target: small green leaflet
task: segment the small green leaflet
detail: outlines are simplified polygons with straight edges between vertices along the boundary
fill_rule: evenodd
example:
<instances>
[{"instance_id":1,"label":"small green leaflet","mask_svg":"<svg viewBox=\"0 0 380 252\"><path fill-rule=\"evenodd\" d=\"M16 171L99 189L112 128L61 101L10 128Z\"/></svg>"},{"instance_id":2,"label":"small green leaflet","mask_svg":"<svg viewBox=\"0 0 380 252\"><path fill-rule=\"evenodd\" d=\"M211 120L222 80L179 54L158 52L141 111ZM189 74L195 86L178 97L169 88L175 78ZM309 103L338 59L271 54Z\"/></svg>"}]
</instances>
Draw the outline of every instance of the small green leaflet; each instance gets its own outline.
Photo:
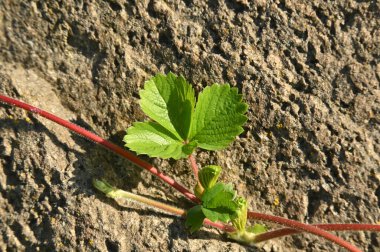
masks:
<instances>
[{"instance_id":1,"label":"small green leaflet","mask_svg":"<svg viewBox=\"0 0 380 252\"><path fill-rule=\"evenodd\" d=\"M189 210L187 213L187 217L186 219L185 226L190 229L191 234L192 233L198 230L202 227L204 219L206 218L202 211L202 206L198 205Z\"/></svg>"},{"instance_id":2,"label":"small green leaflet","mask_svg":"<svg viewBox=\"0 0 380 252\"><path fill-rule=\"evenodd\" d=\"M247 109L247 105L242 102L242 97L236 88L232 88L227 84L221 85L215 84L206 88L200 93L197 104L196 102L193 87L181 76L177 76L170 72L166 75L158 74L154 77L145 83L144 89L140 91L140 105L145 114L155 121L154 123L150 122L144 122L135 124L127 130L127 134L124 138L127 147L139 154L146 154L152 157L172 158L177 159L185 157L192 153L196 147L198 147L209 150L217 150L227 147L234 139L238 135L243 132L242 126L248 118L244 115Z\"/></svg>"},{"instance_id":3,"label":"small green leaflet","mask_svg":"<svg viewBox=\"0 0 380 252\"><path fill-rule=\"evenodd\" d=\"M202 225L204 218L207 218L213 222L220 221L225 223L236 218L238 209L238 204L236 196L236 192L233 188L231 184L216 183L212 188L206 189L202 197L202 205L199 205L189 210L187 214L186 224L190 229L191 232L197 231ZM194 218L201 218L200 220L192 219Z\"/></svg>"},{"instance_id":4,"label":"small green leaflet","mask_svg":"<svg viewBox=\"0 0 380 252\"><path fill-rule=\"evenodd\" d=\"M207 218L213 221L218 221L227 222L232 219L235 215L238 206L234 200L236 195L236 193L233 189L232 185L230 184L217 183L208 190L207 188L202 196L202 210Z\"/></svg>"},{"instance_id":5,"label":"small green leaflet","mask_svg":"<svg viewBox=\"0 0 380 252\"><path fill-rule=\"evenodd\" d=\"M188 138L195 102L194 90L190 84L181 76L178 77L169 71L168 75L157 74L157 75L145 83L144 89L140 91L140 105L145 114L160 124L165 128L177 136L179 140L184 140Z\"/></svg>"},{"instance_id":6,"label":"small green leaflet","mask_svg":"<svg viewBox=\"0 0 380 252\"><path fill-rule=\"evenodd\" d=\"M128 142L128 145L131 149L138 150L139 154L147 154L152 157L173 158L177 159L181 158L183 153L182 149L186 146L176 139L176 137L169 131L156 122L137 122L131 127L127 130L127 134L124 139L124 140Z\"/></svg>"},{"instance_id":7,"label":"small green leaflet","mask_svg":"<svg viewBox=\"0 0 380 252\"><path fill-rule=\"evenodd\" d=\"M219 221L226 223L230 220L231 220L230 214L232 213L234 213L227 209L221 208L208 209L204 207L202 207L202 211L205 216L210 220L214 222Z\"/></svg>"},{"instance_id":8,"label":"small green leaflet","mask_svg":"<svg viewBox=\"0 0 380 252\"><path fill-rule=\"evenodd\" d=\"M248 118L244 115L247 110L247 104L241 102L242 100L242 95L238 94L237 88L230 88L229 84L219 85L215 84L205 88L200 94L196 107L190 137L193 140L197 141L200 148L211 150L217 150L225 148L233 141L235 137L243 132L242 126Z\"/></svg>"},{"instance_id":9,"label":"small green leaflet","mask_svg":"<svg viewBox=\"0 0 380 252\"><path fill-rule=\"evenodd\" d=\"M202 197L203 206L207 208L211 208L224 207L232 210L232 211L236 210L237 206L237 204L232 200L236 197L236 192L233 188L232 184L224 184L220 182L219 182L209 189L206 189Z\"/></svg>"}]
</instances>

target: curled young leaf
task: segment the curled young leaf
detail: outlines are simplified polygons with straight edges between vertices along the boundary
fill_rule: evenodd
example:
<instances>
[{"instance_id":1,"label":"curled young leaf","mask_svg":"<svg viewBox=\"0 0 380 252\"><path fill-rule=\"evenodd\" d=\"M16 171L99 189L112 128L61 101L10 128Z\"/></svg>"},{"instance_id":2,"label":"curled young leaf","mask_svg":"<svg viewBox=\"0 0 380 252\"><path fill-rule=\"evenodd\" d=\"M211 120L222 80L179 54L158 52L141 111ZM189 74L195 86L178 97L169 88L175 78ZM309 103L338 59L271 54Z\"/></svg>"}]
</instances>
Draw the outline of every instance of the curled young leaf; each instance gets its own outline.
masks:
<instances>
[{"instance_id":1,"label":"curled young leaf","mask_svg":"<svg viewBox=\"0 0 380 252\"><path fill-rule=\"evenodd\" d=\"M245 229L247 221L247 201L242 197L238 197L235 201L237 205L236 213L236 217L232 219L232 223L233 225L238 231L243 232Z\"/></svg>"},{"instance_id":2,"label":"curled young leaf","mask_svg":"<svg viewBox=\"0 0 380 252\"><path fill-rule=\"evenodd\" d=\"M213 165L208 165L210 166L206 166L201 169L198 174L199 181L203 187L204 189L208 189L214 186L216 183L219 177L222 170L223 169L219 166Z\"/></svg>"}]
</instances>

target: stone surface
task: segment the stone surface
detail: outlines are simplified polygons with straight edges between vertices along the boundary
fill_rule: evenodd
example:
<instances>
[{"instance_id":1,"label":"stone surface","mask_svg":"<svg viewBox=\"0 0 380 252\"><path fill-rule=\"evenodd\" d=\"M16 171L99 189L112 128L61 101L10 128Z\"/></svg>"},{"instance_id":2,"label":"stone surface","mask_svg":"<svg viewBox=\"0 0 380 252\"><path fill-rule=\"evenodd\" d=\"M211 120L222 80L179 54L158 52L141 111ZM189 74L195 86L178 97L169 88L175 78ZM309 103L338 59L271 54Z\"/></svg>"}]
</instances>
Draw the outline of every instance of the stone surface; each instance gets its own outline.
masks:
<instances>
[{"instance_id":1,"label":"stone surface","mask_svg":"<svg viewBox=\"0 0 380 252\"><path fill-rule=\"evenodd\" d=\"M224 167L223 180L233 182L240 194L247 197L252 210L278 215L310 223L356 222L375 223L380 221L380 18L380 4L376 1L307 1L158 1L97 0L91 1L25 1L1 0L0 5L0 92L31 103L78 124L121 145L124 131L133 121L146 119L138 104L138 92L148 78L158 72L173 72L185 76L198 92L211 83L228 83L239 88L249 106L248 121L243 134L226 150L215 152L199 151L197 157L200 165L218 164ZM310 235L301 235L270 241L253 248L234 243L214 229L205 229L191 236L186 230L182 220L137 204L129 204L125 209L95 191L91 184L92 177L104 177L115 186L186 208L192 206L188 201L149 174L126 161L40 117L0 103L0 251L287 251L338 251L339 247ZM187 161L151 159L143 157L190 188L194 183ZM366 251L379 251L380 234L359 232L340 235Z\"/></svg>"}]
</instances>

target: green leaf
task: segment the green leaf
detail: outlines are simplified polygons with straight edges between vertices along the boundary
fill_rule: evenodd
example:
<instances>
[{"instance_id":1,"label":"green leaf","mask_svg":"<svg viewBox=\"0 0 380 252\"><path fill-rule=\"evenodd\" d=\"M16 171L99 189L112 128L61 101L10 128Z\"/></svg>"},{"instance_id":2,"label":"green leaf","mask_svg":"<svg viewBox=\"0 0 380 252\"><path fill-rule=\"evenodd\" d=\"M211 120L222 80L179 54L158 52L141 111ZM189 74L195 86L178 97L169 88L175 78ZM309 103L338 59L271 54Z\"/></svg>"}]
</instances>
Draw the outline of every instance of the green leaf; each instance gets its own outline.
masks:
<instances>
[{"instance_id":1,"label":"green leaf","mask_svg":"<svg viewBox=\"0 0 380 252\"><path fill-rule=\"evenodd\" d=\"M202 227L204 219L206 218L202 211L202 207L199 205L196 206L187 211L185 226L190 229L191 234L192 233L198 230Z\"/></svg>"},{"instance_id":2,"label":"green leaf","mask_svg":"<svg viewBox=\"0 0 380 252\"><path fill-rule=\"evenodd\" d=\"M222 208L227 209L233 212L237 209L237 204L234 200L236 193L231 184L216 183L212 188L208 189L207 188L202 196L202 204L205 208L209 209L218 208Z\"/></svg>"},{"instance_id":3,"label":"green leaf","mask_svg":"<svg viewBox=\"0 0 380 252\"><path fill-rule=\"evenodd\" d=\"M230 220L231 220L231 216L229 215L233 214L233 211L230 210L225 208L219 207L221 208L208 209L204 207L202 207L202 211L205 216L210 220L214 222L216 221L220 221L226 223Z\"/></svg>"},{"instance_id":4,"label":"green leaf","mask_svg":"<svg viewBox=\"0 0 380 252\"><path fill-rule=\"evenodd\" d=\"M244 115L247 110L247 104L242 102L242 95L238 94L237 88L232 88L227 84L221 85L215 84L210 87L206 87L199 96L194 115L190 135L190 139L198 142L198 146L204 149L211 150L218 150L227 147L234 139L238 135L243 132L242 126L248 118Z\"/></svg>"},{"instance_id":5,"label":"green leaf","mask_svg":"<svg viewBox=\"0 0 380 252\"><path fill-rule=\"evenodd\" d=\"M212 187L205 190L202 196L202 206L201 210L206 217L212 221L218 221L227 222L232 219L236 218L236 212L238 205L234 200L236 193L233 189L232 185L230 184L217 183Z\"/></svg>"},{"instance_id":6,"label":"green leaf","mask_svg":"<svg viewBox=\"0 0 380 252\"><path fill-rule=\"evenodd\" d=\"M172 133L157 123L155 122L138 122L134 123L132 127L128 128L127 134L124 138L127 147L139 154L146 154L151 157L172 158L177 159L188 156L188 149L184 153L183 148L188 148L189 146L184 145L181 141L176 138Z\"/></svg>"},{"instance_id":7,"label":"green leaf","mask_svg":"<svg viewBox=\"0 0 380 252\"><path fill-rule=\"evenodd\" d=\"M169 72L167 75L159 74L146 82L143 90L140 91L140 105L145 114L156 122L153 124L135 124L132 128L128 130L125 140L128 147L140 154L147 154L152 157L171 158L179 159L187 156L193 152L196 147L200 147L209 150L215 150L227 147L234 138L243 131L242 126L247 119L244 114L247 109L247 105L241 101L243 97L238 92L236 88L230 88L229 84L221 85L214 84L213 86L205 88L199 97L198 103L195 108L195 102L194 91L191 85L181 76L177 76Z\"/></svg>"},{"instance_id":8,"label":"green leaf","mask_svg":"<svg viewBox=\"0 0 380 252\"><path fill-rule=\"evenodd\" d=\"M145 82L144 89L140 91L140 105L145 114L160 124L175 135L179 140L187 140L189 135L192 117L195 104L195 100L194 91L191 85L181 76L177 76L170 72L166 75L158 74L147 82Z\"/></svg>"},{"instance_id":9,"label":"green leaf","mask_svg":"<svg viewBox=\"0 0 380 252\"><path fill-rule=\"evenodd\" d=\"M182 152L187 156L191 154L197 146L197 142L193 141L192 142L185 144L184 144L182 148Z\"/></svg>"}]
</instances>

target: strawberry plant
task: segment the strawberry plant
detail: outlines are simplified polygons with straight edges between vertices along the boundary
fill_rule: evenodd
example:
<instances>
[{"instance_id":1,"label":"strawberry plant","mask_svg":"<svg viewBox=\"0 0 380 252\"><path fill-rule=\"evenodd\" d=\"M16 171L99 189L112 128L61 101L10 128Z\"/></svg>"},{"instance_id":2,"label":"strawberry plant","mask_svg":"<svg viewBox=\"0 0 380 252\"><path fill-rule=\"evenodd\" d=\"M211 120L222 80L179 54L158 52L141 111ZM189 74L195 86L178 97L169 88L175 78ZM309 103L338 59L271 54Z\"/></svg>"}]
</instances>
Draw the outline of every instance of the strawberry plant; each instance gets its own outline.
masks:
<instances>
[{"instance_id":1,"label":"strawberry plant","mask_svg":"<svg viewBox=\"0 0 380 252\"><path fill-rule=\"evenodd\" d=\"M140 104L143 111L151 119L144 122L136 122L128 129L124 140L128 148L139 154L144 154L154 157L179 159L188 157L195 179L194 194L189 190L148 163L120 147L74 124L64 120L41 109L0 94L0 100L40 115L57 123L124 157L158 177L180 192L196 204L188 210L182 209L115 188L103 180L94 179L94 186L111 198L125 198L146 204L185 218L185 225L191 232L195 232L205 225L213 226L227 232L231 239L250 245L278 237L304 232L314 234L329 240L351 251L360 251L357 247L326 231L353 231L357 230L372 231L380 231L380 225L370 224L322 224L310 225L276 216L256 212L248 211L247 199L238 195L231 184L218 181L223 168L211 164L198 170L193 154L197 148L214 151L226 148L243 130L242 126L247 120L245 114L247 107L237 89L225 84L221 85L217 84L204 88L196 100L193 88L183 77L170 73L166 75L159 74L145 83L144 89L140 91ZM264 225L256 224L252 226L247 225L247 219L276 223L286 227L269 232Z\"/></svg>"},{"instance_id":2,"label":"strawberry plant","mask_svg":"<svg viewBox=\"0 0 380 252\"><path fill-rule=\"evenodd\" d=\"M242 126L248 118L244 115L248 106L242 102L242 97L236 88L232 88L227 84L221 85L215 84L204 89L196 100L192 86L182 77L170 73L166 75L159 74L145 83L144 89L140 91L140 104L143 111L152 121L134 123L128 130L124 140L128 148L140 154L146 154L152 157L169 158L179 159L188 157L192 158L192 154L197 147L208 150L219 150L228 146L243 130ZM247 216L247 204L245 199L237 196L232 184L225 184L217 181L222 169L218 166L209 166L202 168L199 173L196 165L192 165L195 177L198 181L194 190L197 197L201 199L202 204L194 207L187 211L186 225L192 233L201 227L205 218L214 222L219 221L225 223L231 221L239 232L245 232L245 228Z\"/></svg>"}]
</instances>

